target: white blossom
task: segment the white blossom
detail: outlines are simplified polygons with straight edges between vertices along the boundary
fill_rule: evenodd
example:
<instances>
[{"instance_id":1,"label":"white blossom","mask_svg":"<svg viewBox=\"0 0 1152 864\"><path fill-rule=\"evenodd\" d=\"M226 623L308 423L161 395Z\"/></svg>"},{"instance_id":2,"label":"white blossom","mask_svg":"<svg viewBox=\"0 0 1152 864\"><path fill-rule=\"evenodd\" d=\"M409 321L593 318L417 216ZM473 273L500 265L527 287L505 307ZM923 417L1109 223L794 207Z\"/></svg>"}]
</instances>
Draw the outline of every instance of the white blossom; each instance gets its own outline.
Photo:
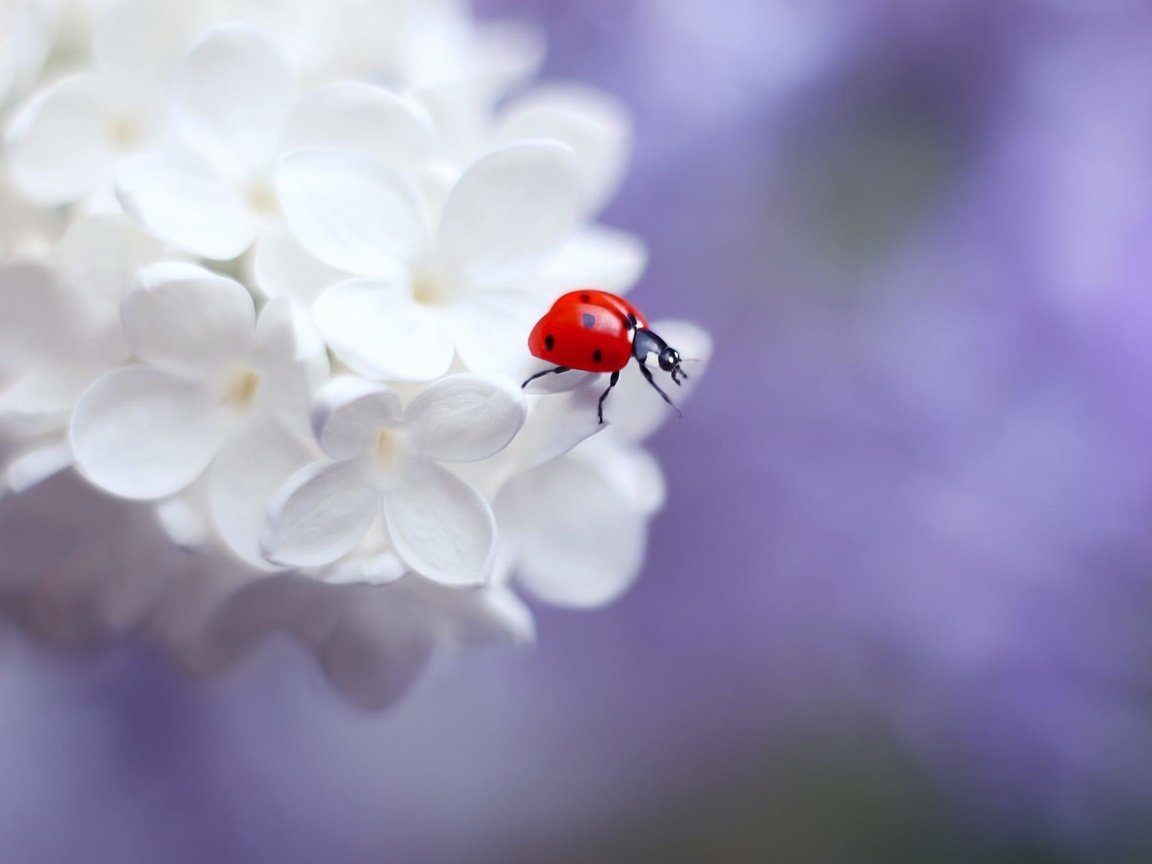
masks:
<instances>
[{"instance_id":1,"label":"white blossom","mask_svg":"<svg viewBox=\"0 0 1152 864\"><path fill-rule=\"evenodd\" d=\"M74 221L47 261L13 260L0 264L0 301L7 313L0 320L0 422L24 432L24 441L11 449L0 490L23 491L71 463L71 454L64 438L72 407L86 387L100 374L122 363L131 352L119 326L119 306L134 271L160 256L161 245L120 218L99 218Z\"/></svg>"},{"instance_id":2,"label":"white blossom","mask_svg":"<svg viewBox=\"0 0 1152 864\"><path fill-rule=\"evenodd\" d=\"M0 14L0 116L7 129L0 155L0 414L0 611L47 640L71 643L110 633L143 632L198 674L222 670L272 632L287 633L309 648L330 679L353 700L377 708L398 699L437 650L536 638L523 591L544 602L589 608L620 596L641 570L648 524L667 494L659 467L641 445L668 411L631 369L608 402L609 429L596 423L602 375L575 373L519 388L538 363L527 351L527 333L558 294L584 285L625 293L642 274L647 254L640 239L595 221L619 188L632 146L629 113L616 99L572 82L521 91L543 57L538 34L511 23L478 24L459 0L18 0ZM686 356L706 360L706 336L674 324L666 335Z\"/></svg>"},{"instance_id":3,"label":"white blossom","mask_svg":"<svg viewBox=\"0 0 1152 864\"><path fill-rule=\"evenodd\" d=\"M145 362L109 372L94 383L79 401L71 423L71 439L77 467L86 478L111 494L138 500L157 500L183 491L209 469L209 500L216 527L237 553L255 560L262 506L260 478L288 471L306 450L298 441L304 434L309 396L324 361L286 299L268 304L257 319L252 298L237 282L192 265L164 262L144 270L123 305L123 327L135 355Z\"/></svg>"},{"instance_id":4,"label":"white blossom","mask_svg":"<svg viewBox=\"0 0 1152 864\"><path fill-rule=\"evenodd\" d=\"M644 556L648 523L663 505L666 491L660 465L638 444L665 423L672 412L632 367L625 372L604 409L612 427L577 445L568 454L513 476L500 491L495 506L501 528L502 567L516 572L519 584L541 600L563 606L587 608L609 603L625 591L639 575ZM706 367L711 351L710 339L698 328L682 322L660 322L654 327L690 360L691 376L676 396L685 397Z\"/></svg>"},{"instance_id":5,"label":"white blossom","mask_svg":"<svg viewBox=\"0 0 1152 864\"><path fill-rule=\"evenodd\" d=\"M8 168L14 184L30 200L43 205L69 204L110 186L113 170L120 161L156 140L163 132L163 108L174 55L178 57L185 37L184 19L175 8L172 15L155 4L134 2L115 7L102 17L92 39L93 65L57 80L37 91L12 119L8 132Z\"/></svg>"},{"instance_id":6,"label":"white blossom","mask_svg":"<svg viewBox=\"0 0 1152 864\"><path fill-rule=\"evenodd\" d=\"M55 0L11 0L0 6L0 106L22 93L34 84L48 56L60 12L60 3Z\"/></svg>"},{"instance_id":7,"label":"white blossom","mask_svg":"<svg viewBox=\"0 0 1152 864\"><path fill-rule=\"evenodd\" d=\"M279 191L286 218L297 239L311 254L330 266L361 277L336 284L316 299L316 324L337 357L360 374L377 379L431 380L447 372L456 354L474 371L505 370L509 358L523 355L523 335L542 305L525 283L575 231L583 207L578 166L571 151L557 143L516 143L488 154L471 166L455 185L434 222L429 219L417 189L400 174L359 154L327 149L303 150L286 157L279 173Z\"/></svg>"},{"instance_id":8,"label":"white blossom","mask_svg":"<svg viewBox=\"0 0 1152 864\"><path fill-rule=\"evenodd\" d=\"M394 389L349 377L335 379L320 393L314 418L317 440L332 461L315 462L293 476L272 502L264 547L269 559L292 566L324 566L352 551L380 516L398 557L411 569L434 581L454 586L483 584L492 568L496 537L495 519L487 502L473 487L437 463L482 461L505 448L523 424L524 406L518 390L474 375L451 375L431 384L404 407Z\"/></svg>"},{"instance_id":9,"label":"white blossom","mask_svg":"<svg viewBox=\"0 0 1152 864\"><path fill-rule=\"evenodd\" d=\"M144 153L120 165L116 177L117 194L123 208L157 236L178 247L212 259L232 259L250 247L260 226L277 217L273 170L297 91L295 79L274 45L259 32L240 25L230 25L210 31L189 53L174 77L171 110L176 144L164 150Z\"/></svg>"}]
</instances>

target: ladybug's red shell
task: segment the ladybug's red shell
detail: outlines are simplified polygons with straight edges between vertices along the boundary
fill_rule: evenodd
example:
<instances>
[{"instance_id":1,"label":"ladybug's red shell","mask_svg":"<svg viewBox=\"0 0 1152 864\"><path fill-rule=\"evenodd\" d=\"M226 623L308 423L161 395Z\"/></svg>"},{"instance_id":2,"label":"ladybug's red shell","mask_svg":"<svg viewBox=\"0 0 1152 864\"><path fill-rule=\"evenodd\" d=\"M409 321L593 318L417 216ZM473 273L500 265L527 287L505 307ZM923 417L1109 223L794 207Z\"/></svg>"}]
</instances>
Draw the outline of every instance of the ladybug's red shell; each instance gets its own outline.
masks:
<instances>
[{"instance_id":1,"label":"ladybug's red shell","mask_svg":"<svg viewBox=\"0 0 1152 864\"><path fill-rule=\"evenodd\" d=\"M632 344L636 328L647 325L633 306L622 299L606 292L586 290L572 292L561 297L537 324L529 337L529 349L534 356L576 370L607 373L623 369L632 358Z\"/></svg>"},{"instance_id":2,"label":"ladybug's red shell","mask_svg":"<svg viewBox=\"0 0 1152 864\"><path fill-rule=\"evenodd\" d=\"M648 323L640 311L633 305L625 299L609 292L590 289L584 289L562 295L553 305L554 309L558 307L574 303L589 303L618 311L626 319L630 316L635 319L636 327L643 329L648 328Z\"/></svg>"}]
</instances>

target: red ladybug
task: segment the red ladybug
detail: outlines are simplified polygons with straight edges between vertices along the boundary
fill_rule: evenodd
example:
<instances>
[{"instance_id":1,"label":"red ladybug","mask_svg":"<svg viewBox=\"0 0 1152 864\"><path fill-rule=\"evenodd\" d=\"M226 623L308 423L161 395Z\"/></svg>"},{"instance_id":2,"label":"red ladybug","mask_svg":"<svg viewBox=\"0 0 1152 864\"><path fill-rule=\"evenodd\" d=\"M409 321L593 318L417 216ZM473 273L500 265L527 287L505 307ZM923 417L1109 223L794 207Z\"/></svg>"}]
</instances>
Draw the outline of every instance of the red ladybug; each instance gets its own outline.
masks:
<instances>
[{"instance_id":1,"label":"red ladybug","mask_svg":"<svg viewBox=\"0 0 1152 864\"><path fill-rule=\"evenodd\" d=\"M522 386L542 376L576 370L611 374L609 386L599 398L598 419L603 424L603 403L618 381L621 371L633 357L647 381L673 409L680 413L670 398L656 383L646 363L650 354L657 354L659 368L669 373L677 385L689 376L682 370L680 354L649 328L646 319L631 303L609 292L586 289L571 292L560 297L532 330L527 343L531 353L538 358L556 363L556 367L532 375Z\"/></svg>"}]
</instances>

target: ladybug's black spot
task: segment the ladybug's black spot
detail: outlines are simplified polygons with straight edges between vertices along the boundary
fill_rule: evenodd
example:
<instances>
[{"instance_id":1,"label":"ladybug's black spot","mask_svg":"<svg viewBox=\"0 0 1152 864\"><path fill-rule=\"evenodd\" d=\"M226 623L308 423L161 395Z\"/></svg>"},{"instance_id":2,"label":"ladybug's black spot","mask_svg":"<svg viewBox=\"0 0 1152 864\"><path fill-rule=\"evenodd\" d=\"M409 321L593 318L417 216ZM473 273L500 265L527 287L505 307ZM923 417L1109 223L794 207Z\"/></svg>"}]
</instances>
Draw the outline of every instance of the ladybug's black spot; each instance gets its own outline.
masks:
<instances>
[{"instance_id":1,"label":"ladybug's black spot","mask_svg":"<svg viewBox=\"0 0 1152 864\"><path fill-rule=\"evenodd\" d=\"M555 343L555 337L551 334L546 335L544 342L545 349L549 351L553 350Z\"/></svg>"},{"instance_id":2,"label":"ladybug's black spot","mask_svg":"<svg viewBox=\"0 0 1152 864\"><path fill-rule=\"evenodd\" d=\"M582 313L581 319L581 323L584 328L589 329L593 328L596 322L594 314L588 313Z\"/></svg>"},{"instance_id":3,"label":"ladybug's black spot","mask_svg":"<svg viewBox=\"0 0 1152 864\"><path fill-rule=\"evenodd\" d=\"M600 349L596 349L593 353L592 358L594 363L600 363L602 360L602 353Z\"/></svg>"},{"instance_id":4,"label":"ladybug's black spot","mask_svg":"<svg viewBox=\"0 0 1152 864\"><path fill-rule=\"evenodd\" d=\"M586 303L591 303L591 297L589 293L585 293L580 296L581 302Z\"/></svg>"}]
</instances>

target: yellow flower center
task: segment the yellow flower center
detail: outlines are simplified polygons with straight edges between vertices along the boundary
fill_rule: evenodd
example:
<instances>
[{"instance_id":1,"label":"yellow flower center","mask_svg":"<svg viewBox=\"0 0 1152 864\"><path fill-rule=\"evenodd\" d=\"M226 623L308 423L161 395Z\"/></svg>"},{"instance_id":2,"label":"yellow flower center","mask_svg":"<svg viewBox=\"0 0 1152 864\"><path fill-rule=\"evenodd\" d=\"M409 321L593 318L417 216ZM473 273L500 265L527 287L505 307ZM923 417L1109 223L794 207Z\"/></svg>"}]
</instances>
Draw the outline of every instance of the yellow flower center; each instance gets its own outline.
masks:
<instances>
[{"instance_id":1,"label":"yellow flower center","mask_svg":"<svg viewBox=\"0 0 1152 864\"><path fill-rule=\"evenodd\" d=\"M237 409L245 409L251 406L257 396L260 385L260 376L258 372L250 368L244 367L237 367L228 374L223 389L222 402L229 407Z\"/></svg>"},{"instance_id":2,"label":"yellow flower center","mask_svg":"<svg viewBox=\"0 0 1152 864\"><path fill-rule=\"evenodd\" d=\"M269 180L255 180L248 184L246 191L246 200L251 211L259 216L272 217L278 216L281 211L279 199L274 185Z\"/></svg>"}]
</instances>

